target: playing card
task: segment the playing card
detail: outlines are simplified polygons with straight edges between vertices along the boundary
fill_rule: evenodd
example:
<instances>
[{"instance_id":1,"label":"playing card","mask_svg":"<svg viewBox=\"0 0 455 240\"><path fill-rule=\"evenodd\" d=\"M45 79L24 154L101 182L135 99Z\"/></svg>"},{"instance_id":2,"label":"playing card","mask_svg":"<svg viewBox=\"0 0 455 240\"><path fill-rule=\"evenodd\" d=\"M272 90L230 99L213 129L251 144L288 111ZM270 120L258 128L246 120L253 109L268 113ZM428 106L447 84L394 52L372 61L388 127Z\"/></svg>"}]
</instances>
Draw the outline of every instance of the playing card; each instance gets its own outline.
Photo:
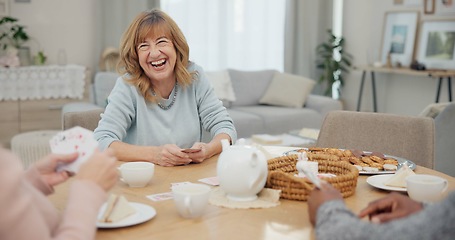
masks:
<instances>
[{"instance_id":1,"label":"playing card","mask_svg":"<svg viewBox=\"0 0 455 240\"><path fill-rule=\"evenodd\" d=\"M189 148L185 149L180 150L185 153L195 153L201 151L201 149L198 149Z\"/></svg>"},{"instance_id":2,"label":"playing card","mask_svg":"<svg viewBox=\"0 0 455 240\"><path fill-rule=\"evenodd\" d=\"M191 182L185 181L186 182L181 182L171 183L171 190L172 188L172 187L176 186L183 185L191 184Z\"/></svg>"},{"instance_id":3,"label":"playing card","mask_svg":"<svg viewBox=\"0 0 455 240\"><path fill-rule=\"evenodd\" d=\"M217 177L216 176L214 177L210 177L197 180L206 184L212 185L213 186L217 186L219 185L219 181Z\"/></svg>"},{"instance_id":4,"label":"playing card","mask_svg":"<svg viewBox=\"0 0 455 240\"><path fill-rule=\"evenodd\" d=\"M146 197L153 201L162 201L166 200L173 199L173 195L172 192L164 192L166 193L161 193L149 195Z\"/></svg>"},{"instance_id":5,"label":"playing card","mask_svg":"<svg viewBox=\"0 0 455 240\"><path fill-rule=\"evenodd\" d=\"M79 156L75 161L69 164L62 164L57 167L57 171L67 171L75 173L79 170L81 164L87 160L89 156L91 156L94 150L98 147L98 143L93 137L93 132L87 129L78 126L56 134L50 141L50 145L52 153L63 154L67 154L75 152L78 152Z\"/></svg>"}]
</instances>

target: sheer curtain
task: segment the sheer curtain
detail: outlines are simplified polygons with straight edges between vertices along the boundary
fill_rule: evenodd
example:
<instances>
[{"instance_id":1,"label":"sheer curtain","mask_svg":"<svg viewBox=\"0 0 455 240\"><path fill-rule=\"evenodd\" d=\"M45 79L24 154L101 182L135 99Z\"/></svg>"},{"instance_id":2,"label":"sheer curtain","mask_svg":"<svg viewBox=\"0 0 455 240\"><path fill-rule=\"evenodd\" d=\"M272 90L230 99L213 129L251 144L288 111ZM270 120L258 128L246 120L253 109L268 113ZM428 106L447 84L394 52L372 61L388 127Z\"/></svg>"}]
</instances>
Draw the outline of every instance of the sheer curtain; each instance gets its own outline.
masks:
<instances>
[{"instance_id":1,"label":"sheer curtain","mask_svg":"<svg viewBox=\"0 0 455 240\"><path fill-rule=\"evenodd\" d=\"M161 9L170 15L177 23L185 35L190 47L190 59L200 65L207 71L212 71L230 68L245 70L253 70L274 69L280 71L284 71L284 30L285 0L193 0L189 1L183 0L160 0Z\"/></svg>"},{"instance_id":2,"label":"sheer curtain","mask_svg":"<svg viewBox=\"0 0 455 240\"><path fill-rule=\"evenodd\" d=\"M308 0L287 0L286 11L284 58L284 71L290 73L308 77L314 79L318 79L318 74L315 62L317 58L316 51L316 46L327 38L326 30L330 28L332 16L332 0L320 0L316 1Z\"/></svg>"}]
</instances>

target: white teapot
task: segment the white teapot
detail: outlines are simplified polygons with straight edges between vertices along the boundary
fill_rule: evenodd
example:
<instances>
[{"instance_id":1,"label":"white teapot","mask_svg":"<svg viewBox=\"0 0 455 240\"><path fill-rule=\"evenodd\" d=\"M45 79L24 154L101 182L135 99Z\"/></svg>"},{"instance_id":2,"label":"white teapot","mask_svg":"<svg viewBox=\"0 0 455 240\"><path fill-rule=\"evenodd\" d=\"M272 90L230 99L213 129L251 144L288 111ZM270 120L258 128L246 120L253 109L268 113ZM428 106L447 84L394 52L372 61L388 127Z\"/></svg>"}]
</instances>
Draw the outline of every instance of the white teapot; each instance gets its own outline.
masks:
<instances>
[{"instance_id":1,"label":"white teapot","mask_svg":"<svg viewBox=\"0 0 455 240\"><path fill-rule=\"evenodd\" d=\"M228 140L222 139L222 149L217 165L217 174L221 189L226 193L228 199L235 201L253 201L257 199L257 194L264 188L267 177L268 169L266 158L263 153L254 147L245 145L245 139L239 139L235 145L230 146Z\"/></svg>"}]
</instances>

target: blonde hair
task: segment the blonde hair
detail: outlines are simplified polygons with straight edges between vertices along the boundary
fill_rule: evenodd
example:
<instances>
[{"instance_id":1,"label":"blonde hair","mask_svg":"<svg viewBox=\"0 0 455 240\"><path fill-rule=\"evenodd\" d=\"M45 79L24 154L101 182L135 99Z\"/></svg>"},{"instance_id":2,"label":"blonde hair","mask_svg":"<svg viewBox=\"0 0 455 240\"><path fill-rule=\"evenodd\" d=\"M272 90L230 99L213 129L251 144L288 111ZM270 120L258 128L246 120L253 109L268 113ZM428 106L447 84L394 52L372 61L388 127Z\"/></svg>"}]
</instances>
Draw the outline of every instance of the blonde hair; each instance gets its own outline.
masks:
<instances>
[{"instance_id":1,"label":"blonde hair","mask_svg":"<svg viewBox=\"0 0 455 240\"><path fill-rule=\"evenodd\" d=\"M189 72L187 69L189 62L189 47L185 38L181 30L172 18L162 11L158 9L151 9L153 10L141 12L133 21L123 35L120 45L120 62L118 68L118 72L122 74L128 73L129 77L126 81L138 88L140 92L146 100L157 103L157 97L152 95L149 90L153 90L153 85L140 66L137 51L137 46L149 36L158 33L162 33L171 40L175 49L177 58L175 64L174 71L178 84L183 87L188 86L194 79L196 72Z\"/></svg>"}]
</instances>

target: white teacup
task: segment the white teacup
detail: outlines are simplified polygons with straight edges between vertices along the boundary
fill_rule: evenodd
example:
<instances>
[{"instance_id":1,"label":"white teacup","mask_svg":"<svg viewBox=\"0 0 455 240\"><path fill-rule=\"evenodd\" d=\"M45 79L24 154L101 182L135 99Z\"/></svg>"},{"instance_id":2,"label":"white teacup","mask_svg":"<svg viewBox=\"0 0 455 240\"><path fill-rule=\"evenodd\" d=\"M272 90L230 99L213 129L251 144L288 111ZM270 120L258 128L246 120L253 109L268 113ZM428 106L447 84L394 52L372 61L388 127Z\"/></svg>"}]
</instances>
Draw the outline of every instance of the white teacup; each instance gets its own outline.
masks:
<instances>
[{"instance_id":1,"label":"white teacup","mask_svg":"<svg viewBox=\"0 0 455 240\"><path fill-rule=\"evenodd\" d=\"M149 162L129 162L123 164L118 168L121 176L121 180L127 184L131 187L145 187L149 183L152 178L154 174L154 164Z\"/></svg>"},{"instance_id":2,"label":"white teacup","mask_svg":"<svg viewBox=\"0 0 455 240\"><path fill-rule=\"evenodd\" d=\"M199 184L189 183L191 184L180 185L172 187L173 196L175 204L180 215L185 218L196 218L202 215L207 205L211 189L208 185Z\"/></svg>"},{"instance_id":3,"label":"white teacup","mask_svg":"<svg viewBox=\"0 0 455 240\"><path fill-rule=\"evenodd\" d=\"M441 199L442 195L447 189L448 185L448 181L446 179L436 176L432 175L420 174L417 174L406 177L407 192L411 199L421 202L433 202L437 201Z\"/></svg>"}]
</instances>

